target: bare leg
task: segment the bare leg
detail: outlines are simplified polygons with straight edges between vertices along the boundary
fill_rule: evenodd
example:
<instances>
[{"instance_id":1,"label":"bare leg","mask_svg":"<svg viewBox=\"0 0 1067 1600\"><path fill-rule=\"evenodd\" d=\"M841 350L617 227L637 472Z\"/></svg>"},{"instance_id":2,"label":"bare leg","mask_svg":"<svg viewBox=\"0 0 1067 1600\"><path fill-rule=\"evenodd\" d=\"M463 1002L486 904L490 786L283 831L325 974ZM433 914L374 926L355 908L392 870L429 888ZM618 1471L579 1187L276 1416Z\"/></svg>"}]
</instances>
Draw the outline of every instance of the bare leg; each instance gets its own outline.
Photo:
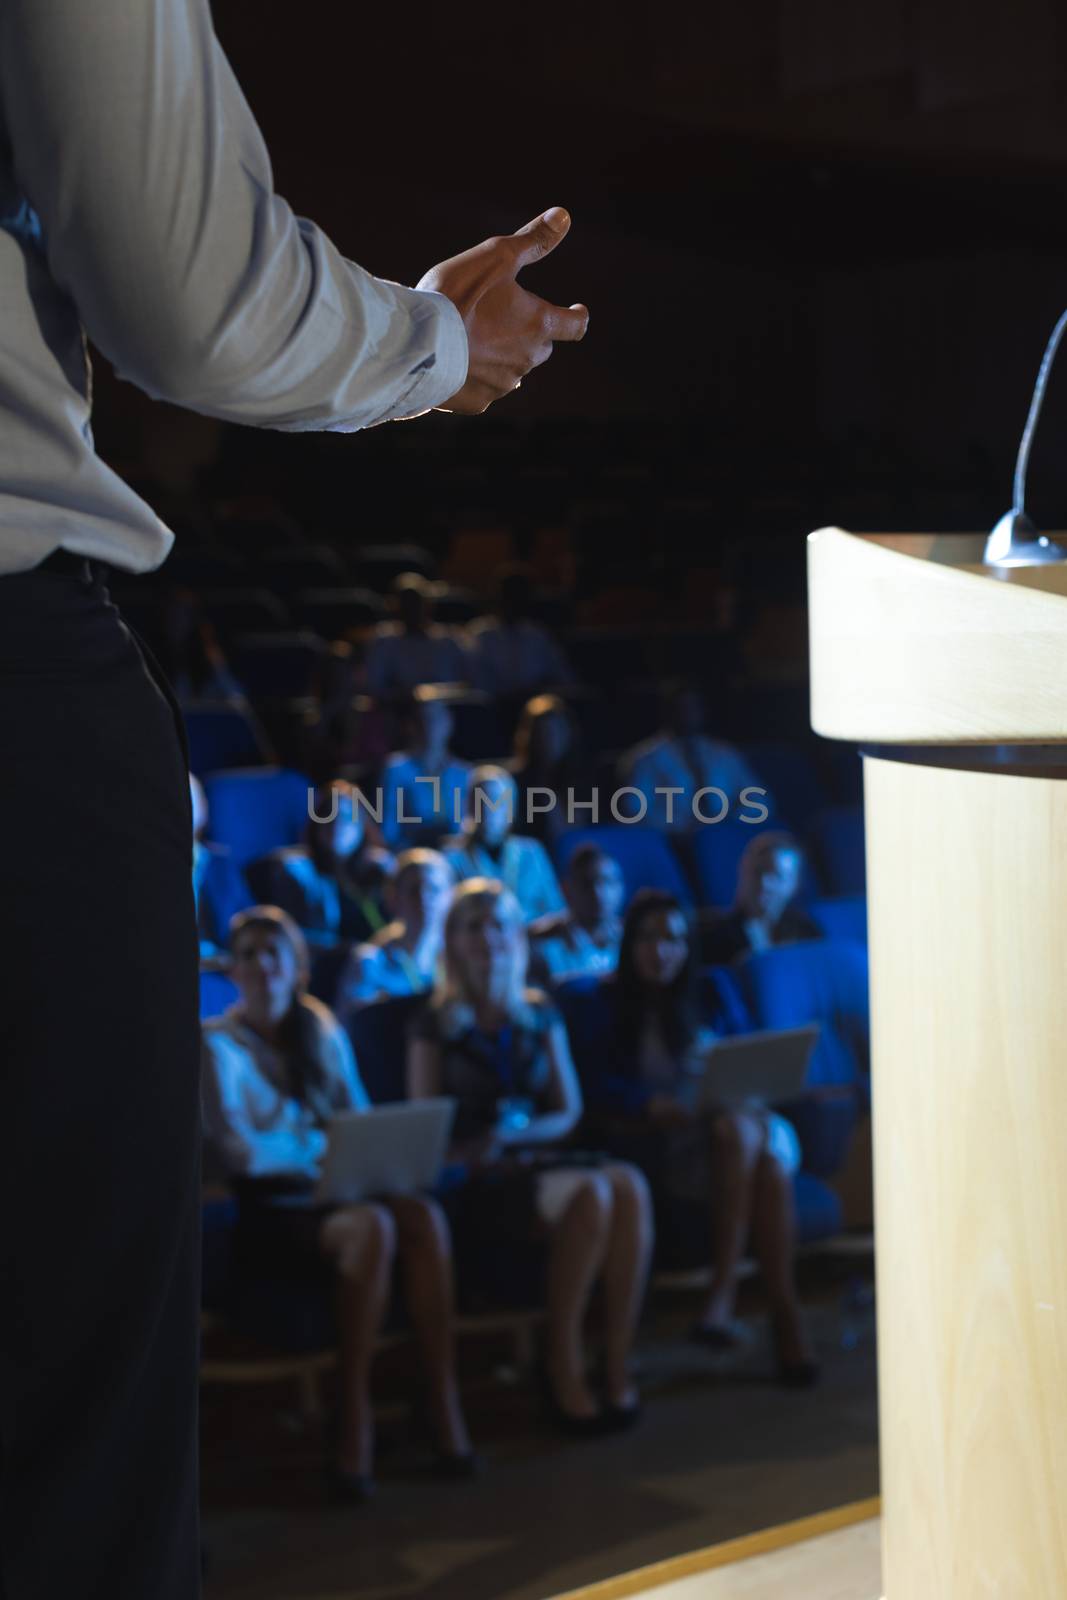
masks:
<instances>
[{"instance_id":1,"label":"bare leg","mask_svg":"<svg viewBox=\"0 0 1067 1600\"><path fill-rule=\"evenodd\" d=\"M422 1358L427 1384L431 1420L440 1449L446 1456L468 1456L471 1446L462 1409L455 1368L454 1319L454 1288L450 1234L446 1220L435 1202L420 1196L396 1196L386 1202L397 1224L399 1254L408 1311Z\"/></svg>"},{"instance_id":2,"label":"bare leg","mask_svg":"<svg viewBox=\"0 0 1067 1600\"><path fill-rule=\"evenodd\" d=\"M726 1327L732 1320L736 1310L737 1273L750 1232L755 1171L765 1144L765 1129L760 1119L741 1113L729 1112L716 1117L712 1130L713 1278L701 1319L703 1327Z\"/></svg>"},{"instance_id":3,"label":"bare leg","mask_svg":"<svg viewBox=\"0 0 1067 1600\"><path fill-rule=\"evenodd\" d=\"M792 1179L779 1160L767 1152L760 1157L755 1173L752 1224L753 1243L761 1268L770 1303L779 1356L785 1367L796 1367L813 1359L813 1352L805 1332L795 1281L796 1223Z\"/></svg>"},{"instance_id":4,"label":"bare leg","mask_svg":"<svg viewBox=\"0 0 1067 1600\"><path fill-rule=\"evenodd\" d=\"M647 1184L639 1170L625 1163L609 1166L605 1173L611 1186L613 1203L603 1274L606 1330L606 1392L610 1404L624 1407L633 1406L637 1397L627 1366L645 1291L653 1246L652 1206Z\"/></svg>"},{"instance_id":5,"label":"bare leg","mask_svg":"<svg viewBox=\"0 0 1067 1600\"><path fill-rule=\"evenodd\" d=\"M339 1334L339 1374L341 1397L340 1429L337 1444L337 1466L346 1472L370 1477L373 1464L373 1416L369 1392L369 1374L376 1339L386 1312L397 1232L390 1213L375 1204L341 1208L324 1221L320 1235L320 1247L335 1261Z\"/></svg>"},{"instance_id":6,"label":"bare leg","mask_svg":"<svg viewBox=\"0 0 1067 1600\"><path fill-rule=\"evenodd\" d=\"M605 1259L612 1205L612 1190L607 1178L598 1172L588 1172L552 1232L548 1272L548 1373L555 1399L565 1413L574 1417L593 1417L598 1409L586 1383L582 1334L584 1319L594 1283Z\"/></svg>"}]
</instances>

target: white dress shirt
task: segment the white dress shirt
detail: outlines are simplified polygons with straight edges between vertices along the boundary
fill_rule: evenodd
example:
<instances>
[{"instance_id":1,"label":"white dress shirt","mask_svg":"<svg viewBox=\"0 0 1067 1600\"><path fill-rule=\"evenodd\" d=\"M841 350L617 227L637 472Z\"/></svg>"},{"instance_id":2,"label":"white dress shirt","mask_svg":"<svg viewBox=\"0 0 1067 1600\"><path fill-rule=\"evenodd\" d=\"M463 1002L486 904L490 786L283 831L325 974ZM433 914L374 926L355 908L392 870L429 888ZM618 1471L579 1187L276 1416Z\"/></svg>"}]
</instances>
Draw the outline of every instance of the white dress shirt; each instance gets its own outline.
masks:
<instances>
[{"instance_id":1,"label":"white dress shirt","mask_svg":"<svg viewBox=\"0 0 1067 1600\"><path fill-rule=\"evenodd\" d=\"M574 976L607 974L617 970L622 928L620 921L615 924L605 942L599 942L569 911L541 919L529 929L531 956L536 958L548 982L555 983Z\"/></svg>"},{"instance_id":2,"label":"white dress shirt","mask_svg":"<svg viewBox=\"0 0 1067 1600\"><path fill-rule=\"evenodd\" d=\"M227 1175L248 1177L286 1174L317 1175L328 1138L311 1110L290 1093L285 1056L242 1020L238 1004L202 1025L203 1063L202 1086L205 1140L210 1158L219 1163ZM349 1038L327 1007L307 995L299 1003L313 1011L323 1029L330 1102L336 1111L367 1108L369 1101L359 1076Z\"/></svg>"},{"instance_id":3,"label":"white dress shirt","mask_svg":"<svg viewBox=\"0 0 1067 1600\"><path fill-rule=\"evenodd\" d=\"M468 352L462 318L447 298L382 281L346 258L314 224L295 215L276 192L264 140L214 33L206 0L5 0L0 5L0 574L31 568L59 547L133 571L151 570L164 559L174 538L146 504L95 455L90 426L90 375L86 334L124 377L152 396L225 420L287 430L352 431L437 406L464 385ZM365 144L357 159L373 160L373 144Z\"/></svg>"},{"instance_id":4,"label":"white dress shirt","mask_svg":"<svg viewBox=\"0 0 1067 1600\"><path fill-rule=\"evenodd\" d=\"M646 821L653 826L691 832L709 819L720 817L724 803L718 794L703 795L699 802L699 817L694 810L694 797L706 788L721 790L733 815L743 789L758 786L758 778L743 756L732 745L698 735L684 746L676 738L661 734L635 747L622 762L626 783L640 791L647 803ZM762 803L764 792L761 788L751 803ZM670 795L655 792L670 789L680 791Z\"/></svg>"},{"instance_id":5,"label":"white dress shirt","mask_svg":"<svg viewBox=\"0 0 1067 1600\"><path fill-rule=\"evenodd\" d=\"M381 805L380 827L383 840L390 848L401 849L418 842L427 829L438 828L442 833L457 832L462 828L470 770L469 764L450 754L440 772L429 774L418 754L400 751L388 756L382 767L381 780L376 799Z\"/></svg>"},{"instance_id":6,"label":"white dress shirt","mask_svg":"<svg viewBox=\"0 0 1067 1600\"><path fill-rule=\"evenodd\" d=\"M493 855L477 840L468 834L455 841L446 841L442 850L460 882L475 877L484 877L502 882L518 900L525 921L529 922L565 908L565 903L555 870L545 848L539 841L511 833L507 836L498 855Z\"/></svg>"},{"instance_id":7,"label":"white dress shirt","mask_svg":"<svg viewBox=\"0 0 1067 1600\"><path fill-rule=\"evenodd\" d=\"M365 666L367 687L370 694L378 699L415 688L424 683L466 682L470 673L470 663L461 639L443 625L433 624L422 634L409 634L398 623L384 623L377 626L367 650Z\"/></svg>"},{"instance_id":8,"label":"white dress shirt","mask_svg":"<svg viewBox=\"0 0 1067 1600\"><path fill-rule=\"evenodd\" d=\"M472 621L468 631L474 668L474 681L487 692L497 696L529 695L546 688L570 682L572 675L560 647L549 631L535 621L526 619L509 624L493 615Z\"/></svg>"}]
</instances>

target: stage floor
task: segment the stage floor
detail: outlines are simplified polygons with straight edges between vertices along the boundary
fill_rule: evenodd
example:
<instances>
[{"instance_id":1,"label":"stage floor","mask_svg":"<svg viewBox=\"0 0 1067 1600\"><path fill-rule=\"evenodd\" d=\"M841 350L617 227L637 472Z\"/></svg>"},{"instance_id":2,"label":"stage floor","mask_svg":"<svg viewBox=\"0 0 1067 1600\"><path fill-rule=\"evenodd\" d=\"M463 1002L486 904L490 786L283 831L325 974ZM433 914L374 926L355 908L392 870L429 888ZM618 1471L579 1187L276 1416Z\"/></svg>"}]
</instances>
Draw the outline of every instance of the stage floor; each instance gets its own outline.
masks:
<instances>
[{"instance_id":1,"label":"stage floor","mask_svg":"<svg viewBox=\"0 0 1067 1600\"><path fill-rule=\"evenodd\" d=\"M560 1600L623 1600L632 1595L644 1600L880 1600L880 1524L877 1501L857 1505L669 1561L573 1593Z\"/></svg>"}]
</instances>

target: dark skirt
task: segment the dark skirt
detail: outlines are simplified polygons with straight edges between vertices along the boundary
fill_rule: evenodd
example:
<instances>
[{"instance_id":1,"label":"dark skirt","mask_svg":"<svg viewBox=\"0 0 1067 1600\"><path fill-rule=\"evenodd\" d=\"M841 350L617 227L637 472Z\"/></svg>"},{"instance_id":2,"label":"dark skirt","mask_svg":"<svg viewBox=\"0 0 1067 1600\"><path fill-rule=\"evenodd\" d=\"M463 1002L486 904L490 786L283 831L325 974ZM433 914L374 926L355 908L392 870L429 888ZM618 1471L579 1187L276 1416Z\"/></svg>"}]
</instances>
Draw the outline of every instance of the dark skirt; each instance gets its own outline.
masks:
<instances>
[{"instance_id":1,"label":"dark skirt","mask_svg":"<svg viewBox=\"0 0 1067 1600\"><path fill-rule=\"evenodd\" d=\"M519 1152L489 1167L468 1171L452 1169L436 1195L447 1217L453 1238L459 1299L463 1309L534 1307L544 1304L549 1232L537 1209L537 1180L546 1172L570 1168L596 1168L610 1159L601 1151L538 1148Z\"/></svg>"},{"instance_id":2,"label":"dark skirt","mask_svg":"<svg viewBox=\"0 0 1067 1600\"><path fill-rule=\"evenodd\" d=\"M633 1119L610 1120L597 1126L596 1138L616 1159L629 1162L644 1174L651 1194L656 1232L655 1262L660 1269L680 1271L695 1269L708 1263L712 1242L713 1212L713 1181L710 1126L703 1122L671 1127Z\"/></svg>"}]
</instances>

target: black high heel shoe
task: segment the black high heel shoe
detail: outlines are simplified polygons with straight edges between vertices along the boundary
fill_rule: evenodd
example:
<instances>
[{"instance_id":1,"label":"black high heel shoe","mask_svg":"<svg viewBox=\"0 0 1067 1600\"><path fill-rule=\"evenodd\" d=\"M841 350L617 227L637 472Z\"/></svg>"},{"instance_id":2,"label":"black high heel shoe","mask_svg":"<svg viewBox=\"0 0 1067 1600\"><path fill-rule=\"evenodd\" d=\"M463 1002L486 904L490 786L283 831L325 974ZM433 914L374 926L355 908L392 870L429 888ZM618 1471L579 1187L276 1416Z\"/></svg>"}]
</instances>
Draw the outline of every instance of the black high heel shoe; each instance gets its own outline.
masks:
<instances>
[{"instance_id":1,"label":"black high heel shoe","mask_svg":"<svg viewBox=\"0 0 1067 1600\"><path fill-rule=\"evenodd\" d=\"M628 1431L639 1424L643 1415L643 1406L638 1398L626 1405L610 1402L605 1404L602 1414L605 1432L616 1433Z\"/></svg>"},{"instance_id":2,"label":"black high heel shoe","mask_svg":"<svg viewBox=\"0 0 1067 1600\"><path fill-rule=\"evenodd\" d=\"M325 1475L331 1496L338 1502L353 1506L365 1504L373 1497L376 1487L375 1481L371 1473L359 1473L341 1467L336 1460L336 1452L340 1434L340 1414L334 1409L326 1418L324 1443L326 1448Z\"/></svg>"},{"instance_id":3,"label":"black high heel shoe","mask_svg":"<svg viewBox=\"0 0 1067 1600\"><path fill-rule=\"evenodd\" d=\"M545 1413L552 1426L563 1435L574 1439L600 1437L614 1430L605 1411L598 1411L589 1416L579 1415L566 1411L557 1398L547 1367L543 1365L538 1370L539 1384Z\"/></svg>"},{"instance_id":4,"label":"black high heel shoe","mask_svg":"<svg viewBox=\"0 0 1067 1600\"><path fill-rule=\"evenodd\" d=\"M333 1498L339 1502L352 1506L364 1505L373 1497L376 1487L375 1480L371 1475L352 1472L340 1467L334 1460L327 1463L327 1479Z\"/></svg>"},{"instance_id":5,"label":"black high heel shoe","mask_svg":"<svg viewBox=\"0 0 1067 1600\"><path fill-rule=\"evenodd\" d=\"M432 1471L434 1476L445 1481L471 1481L483 1475L486 1465L484 1457L472 1448L462 1452L451 1451L442 1446L435 1436L436 1432L425 1393L417 1392L410 1405L410 1417L413 1431L429 1437L434 1452Z\"/></svg>"},{"instance_id":6,"label":"black high heel shoe","mask_svg":"<svg viewBox=\"0 0 1067 1600\"><path fill-rule=\"evenodd\" d=\"M779 1316L774 1316L771 1321L778 1353L778 1374L780 1383L787 1388L796 1390L809 1389L817 1385L821 1377L821 1364L812 1357L798 1361L788 1361L780 1354L783 1341L783 1319Z\"/></svg>"},{"instance_id":7,"label":"black high heel shoe","mask_svg":"<svg viewBox=\"0 0 1067 1600\"><path fill-rule=\"evenodd\" d=\"M482 1476L486 1465L484 1457L474 1450L460 1453L448 1452L438 1449L433 1466L434 1476L442 1480L455 1482L472 1481Z\"/></svg>"}]
</instances>

